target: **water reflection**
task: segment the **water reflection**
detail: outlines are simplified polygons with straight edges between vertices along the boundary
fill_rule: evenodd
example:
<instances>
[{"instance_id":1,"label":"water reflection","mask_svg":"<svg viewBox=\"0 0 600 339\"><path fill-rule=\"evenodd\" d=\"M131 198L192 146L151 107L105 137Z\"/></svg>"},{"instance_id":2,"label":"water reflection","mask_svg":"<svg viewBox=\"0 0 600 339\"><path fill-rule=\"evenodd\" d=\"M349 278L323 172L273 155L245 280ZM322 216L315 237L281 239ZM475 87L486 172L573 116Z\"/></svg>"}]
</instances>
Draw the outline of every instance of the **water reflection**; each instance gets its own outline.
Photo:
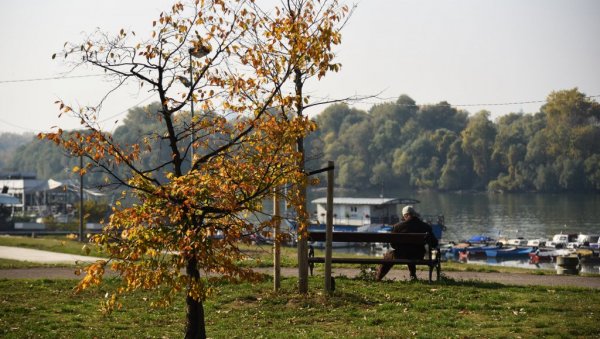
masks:
<instances>
[{"instance_id":1,"label":"water reflection","mask_svg":"<svg viewBox=\"0 0 600 339\"><path fill-rule=\"evenodd\" d=\"M531 269L537 269L556 270L556 264L552 262L545 262L534 264L530 263L529 258L512 258L508 259L488 258L482 258L480 259L469 259L461 261L457 259L447 259L450 261L484 265L496 266L513 267ZM600 274L600 263L580 263L580 273L589 273Z\"/></svg>"}]
</instances>

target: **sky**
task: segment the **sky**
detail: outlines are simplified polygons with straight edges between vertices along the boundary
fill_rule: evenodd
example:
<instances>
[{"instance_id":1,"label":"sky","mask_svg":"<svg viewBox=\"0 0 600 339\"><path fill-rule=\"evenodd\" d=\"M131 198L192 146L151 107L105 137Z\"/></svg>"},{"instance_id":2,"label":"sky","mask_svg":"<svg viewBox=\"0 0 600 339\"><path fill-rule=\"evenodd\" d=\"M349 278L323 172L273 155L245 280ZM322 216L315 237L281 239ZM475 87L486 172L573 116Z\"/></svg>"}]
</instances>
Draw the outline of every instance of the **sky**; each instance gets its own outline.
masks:
<instances>
[{"instance_id":1,"label":"sky","mask_svg":"<svg viewBox=\"0 0 600 339\"><path fill-rule=\"evenodd\" d=\"M433 104L445 101L472 114L484 110L490 111L492 119L511 112L536 113L550 92L575 88L600 102L600 45L596 42L600 34L600 0L363 0L354 2L357 6L343 32L342 44L336 49L337 60L342 63L341 71L308 84L308 92L316 98L338 99L356 95L378 97L349 104L357 108L367 110L376 103L395 100L402 94L407 94L419 104ZM52 60L52 54L61 51L64 42L83 42L85 34L99 29L115 35L121 28L150 33L152 21L173 2L165 0L51 0L0 0L0 132L31 133L50 131L55 125L67 130L80 127L78 120L65 116L59 118L55 101L62 100L74 106L94 104L106 93L108 86L100 77L53 79L64 75L67 68L60 57ZM101 117L111 121L124 118L128 109L151 102L146 92L127 89L110 96L103 106ZM68 75L89 75L99 73L89 70ZM273 0L257 0L258 4L272 5ZM314 115L323 110L321 106L308 113Z\"/></svg>"}]
</instances>

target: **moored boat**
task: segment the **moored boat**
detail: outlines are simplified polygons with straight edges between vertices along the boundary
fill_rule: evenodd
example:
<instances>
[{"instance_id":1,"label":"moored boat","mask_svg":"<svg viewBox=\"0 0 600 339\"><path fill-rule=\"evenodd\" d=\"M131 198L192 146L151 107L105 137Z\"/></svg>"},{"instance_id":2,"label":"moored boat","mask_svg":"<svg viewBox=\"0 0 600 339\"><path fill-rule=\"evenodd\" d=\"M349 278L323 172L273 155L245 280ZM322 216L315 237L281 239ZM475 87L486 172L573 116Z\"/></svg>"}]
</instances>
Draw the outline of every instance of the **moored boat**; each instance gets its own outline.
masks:
<instances>
[{"instance_id":1,"label":"moored boat","mask_svg":"<svg viewBox=\"0 0 600 339\"><path fill-rule=\"evenodd\" d=\"M565 256L570 255L573 251L566 249L542 248L529 253L530 261L531 264L535 264L543 262L556 262L556 257L561 256Z\"/></svg>"},{"instance_id":2,"label":"moored boat","mask_svg":"<svg viewBox=\"0 0 600 339\"><path fill-rule=\"evenodd\" d=\"M526 256L533 251L533 247L502 247L504 248L489 249L485 251L487 257L507 257L522 256Z\"/></svg>"},{"instance_id":3,"label":"moored boat","mask_svg":"<svg viewBox=\"0 0 600 339\"><path fill-rule=\"evenodd\" d=\"M565 234L561 233L559 234L555 234L552 239L552 240L547 243L546 246L550 247L559 248L566 248L568 244L568 243L573 242L577 239L577 234Z\"/></svg>"}]
</instances>

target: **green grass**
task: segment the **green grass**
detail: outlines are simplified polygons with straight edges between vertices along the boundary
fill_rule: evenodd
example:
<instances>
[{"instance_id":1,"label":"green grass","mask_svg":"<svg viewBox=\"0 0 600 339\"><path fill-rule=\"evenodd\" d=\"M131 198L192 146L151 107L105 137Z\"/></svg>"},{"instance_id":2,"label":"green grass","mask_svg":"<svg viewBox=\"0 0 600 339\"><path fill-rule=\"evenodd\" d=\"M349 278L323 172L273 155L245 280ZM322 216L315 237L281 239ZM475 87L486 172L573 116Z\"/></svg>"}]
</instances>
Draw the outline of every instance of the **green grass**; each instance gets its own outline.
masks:
<instances>
[{"instance_id":1,"label":"green grass","mask_svg":"<svg viewBox=\"0 0 600 339\"><path fill-rule=\"evenodd\" d=\"M279 293L272 292L272 281L268 278L258 284L220 284L205 305L208 336L214 338L332 338L345 337L368 338L387 337L448 338L452 337L521 338L549 337L554 338L581 338L600 337L597 319L600 312L600 294L595 290L575 288L555 288L524 286L506 286L499 284L479 282L460 282L445 278L440 283L393 281L377 282L336 277L336 291L332 297L324 296L322 276L309 277L309 295L297 294L297 278L284 278ZM169 309L152 309L148 303L156 293L138 292L123 297L124 308L105 316L98 310L107 291L116 286L116 280L110 280L102 287L74 295L73 288L78 281L62 279L12 280L0 279L0 338L179 338L183 336L185 310L183 293ZM81 254L81 243L65 239L8 237L0 237L0 245L25 247ZM272 266L272 248L268 246L243 246L250 259L241 264L249 266ZM443 271L456 270L486 272L533 272L525 269L454 263L443 263ZM295 248L282 247L282 266L295 266L297 261ZM46 265L0 260L0 268L42 266Z\"/></svg>"},{"instance_id":2,"label":"green grass","mask_svg":"<svg viewBox=\"0 0 600 339\"><path fill-rule=\"evenodd\" d=\"M55 264L39 263L23 261L4 259L0 258L0 269L19 269L26 268L49 267L71 267L71 266L75 267L76 265Z\"/></svg>"},{"instance_id":3,"label":"green grass","mask_svg":"<svg viewBox=\"0 0 600 339\"><path fill-rule=\"evenodd\" d=\"M494 283L443 281L432 285L422 282L376 282L336 277L336 291L332 297L326 297L322 292L321 277L309 278L309 294L305 296L296 292L297 280L292 278L282 279L282 289L277 293L272 292L272 283L269 279L257 284L224 284L217 286L214 294L205 304L207 333L210 338L334 338L345 337L368 338L386 337L449 338L454 337L517 338L588 338L600 336L597 318L600 311L600 294L592 290L573 288L509 287ZM182 296L168 309L151 309L146 301L153 294L140 292L129 295L123 300L125 308L105 316L99 310L99 304L106 292L105 287L78 294L71 292L76 280L0 280L0 338L181 338L184 326L185 309ZM114 287L114 282L109 282L108 286Z\"/></svg>"}]
</instances>

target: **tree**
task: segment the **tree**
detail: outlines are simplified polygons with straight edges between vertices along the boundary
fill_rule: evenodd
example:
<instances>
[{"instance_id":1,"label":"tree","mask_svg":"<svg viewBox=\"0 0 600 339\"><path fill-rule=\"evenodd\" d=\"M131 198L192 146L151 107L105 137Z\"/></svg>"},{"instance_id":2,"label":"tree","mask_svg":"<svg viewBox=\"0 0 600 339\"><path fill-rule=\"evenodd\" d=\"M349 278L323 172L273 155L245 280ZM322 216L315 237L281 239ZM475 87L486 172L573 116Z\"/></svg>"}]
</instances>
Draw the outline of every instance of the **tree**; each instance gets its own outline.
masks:
<instances>
[{"instance_id":1,"label":"tree","mask_svg":"<svg viewBox=\"0 0 600 339\"><path fill-rule=\"evenodd\" d=\"M593 141L598 134L600 119L600 104L588 98L576 88L575 89L552 92L548 97L545 105L540 109L547 115L547 126L545 130L548 141L548 151L550 155L557 157L563 155L572 158L581 156L586 157L596 152L598 143ZM592 141L591 145L588 141Z\"/></svg>"},{"instance_id":2,"label":"tree","mask_svg":"<svg viewBox=\"0 0 600 339\"><path fill-rule=\"evenodd\" d=\"M91 239L109 253L110 259L87 266L78 289L100 284L107 266L120 273L123 284L104 305L108 312L118 304L118 295L137 289L155 290L157 298L151 302L158 306L168 305L180 290L186 292L187 315L186 338L206 337L203 303L215 278L233 281L258 279L258 275L250 269L237 266L236 261L244 257L238 246L244 236L267 224L253 225L243 215L262 212L262 201L272 194L273 189L287 185L302 187L306 184L302 151L296 144L315 128L314 123L302 116L303 95L297 91L298 83L313 75L324 76L327 72L338 68L330 48L341 40L335 25L347 10L335 1L320 3L310 1L286 2L269 14L250 1L239 0L231 1L211 0L188 4L176 3L156 20L150 40L137 43L135 33L122 30L114 38L102 33L95 34L82 44L67 45L64 55L78 67L87 66L104 70L115 82L115 91L128 82L134 82L156 95L159 103L155 108L147 111L145 116L159 127L153 131L143 131L124 145L116 142L116 138L102 131L97 122L101 106L73 108L64 101L57 102L62 113L73 114L80 118L86 133L66 133L61 130L40 136L60 145L73 155L87 157L89 166L77 170L82 174L93 168L100 168L110 176L110 183L124 187L123 198L132 196L134 203L127 206L118 202L102 234ZM304 202L294 192L286 199L300 214L304 213ZM183 111L189 101L199 108L199 115L192 117ZM162 148L168 150L169 158L154 156ZM219 273L218 277L201 277L201 273ZM302 6L292 13L290 3Z\"/></svg>"},{"instance_id":3,"label":"tree","mask_svg":"<svg viewBox=\"0 0 600 339\"><path fill-rule=\"evenodd\" d=\"M587 180L593 190L600 190L600 154L594 154L584 161L584 168L586 175Z\"/></svg>"},{"instance_id":4,"label":"tree","mask_svg":"<svg viewBox=\"0 0 600 339\"><path fill-rule=\"evenodd\" d=\"M479 185L484 187L491 175L491 163L490 163L494 141L496 136L496 129L494 125L489 119L490 112L485 111L481 111L469 119L467 126L461 133L463 151L473 160L473 168L480 180Z\"/></svg>"},{"instance_id":5,"label":"tree","mask_svg":"<svg viewBox=\"0 0 600 339\"><path fill-rule=\"evenodd\" d=\"M459 190L467 187L471 187L471 185L473 174L471 163L462 150L461 141L458 137L450 146L448 150L446 162L441 171L438 187L443 190Z\"/></svg>"},{"instance_id":6,"label":"tree","mask_svg":"<svg viewBox=\"0 0 600 339\"><path fill-rule=\"evenodd\" d=\"M458 133L464 129L467 122L467 113L463 111L459 111L452 107L446 102L441 102L436 105L431 105L421 106L416 116L416 118L422 128L433 131L440 128L445 128Z\"/></svg>"},{"instance_id":7,"label":"tree","mask_svg":"<svg viewBox=\"0 0 600 339\"><path fill-rule=\"evenodd\" d=\"M15 168L7 168L12 161L13 157L18 154L17 149L25 145L35 138L33 134L29 135L24 133L23 134L9 133L0 133L0 169L15 171Z\"/></svg>"},{"instance_id":8,"label":"tree","mask_svg":"<svg viewBox=\"0 0 600 339\"><path fill-rule=\"evenodd\" d=\"M315 103L310 104L310 97L305 94L304 90L307 81L315 77L320 79L329 71L338 71L341 65L333 62L334 58L333 47L341 43L341 29L345 23L344 18L349 10L347 6L340 6L337 0L326 1L300 0L281 1L282 9L276 7L274 16L267 16L266 26L277 33L269 35L282 58L289 61L293 78L293 93L290 97L290 106L294 109L296 118L302 120L308 119L304 115L305 108L319 104ZM298 202L296 206L297 219L299 284L299 293L308 293L308 245L307 241L309 218L307 203L306 180L298 182L297 189L292 191L295 198ZM306 154L304 144L304 136L300 135L296 140L297 150L301 158L297 159L297 166L301 171L305 170ZM255 7L258 13L263 13L259 7ZM272 52L268 47L266 52Z\"/></svg>"}]
</instances>

